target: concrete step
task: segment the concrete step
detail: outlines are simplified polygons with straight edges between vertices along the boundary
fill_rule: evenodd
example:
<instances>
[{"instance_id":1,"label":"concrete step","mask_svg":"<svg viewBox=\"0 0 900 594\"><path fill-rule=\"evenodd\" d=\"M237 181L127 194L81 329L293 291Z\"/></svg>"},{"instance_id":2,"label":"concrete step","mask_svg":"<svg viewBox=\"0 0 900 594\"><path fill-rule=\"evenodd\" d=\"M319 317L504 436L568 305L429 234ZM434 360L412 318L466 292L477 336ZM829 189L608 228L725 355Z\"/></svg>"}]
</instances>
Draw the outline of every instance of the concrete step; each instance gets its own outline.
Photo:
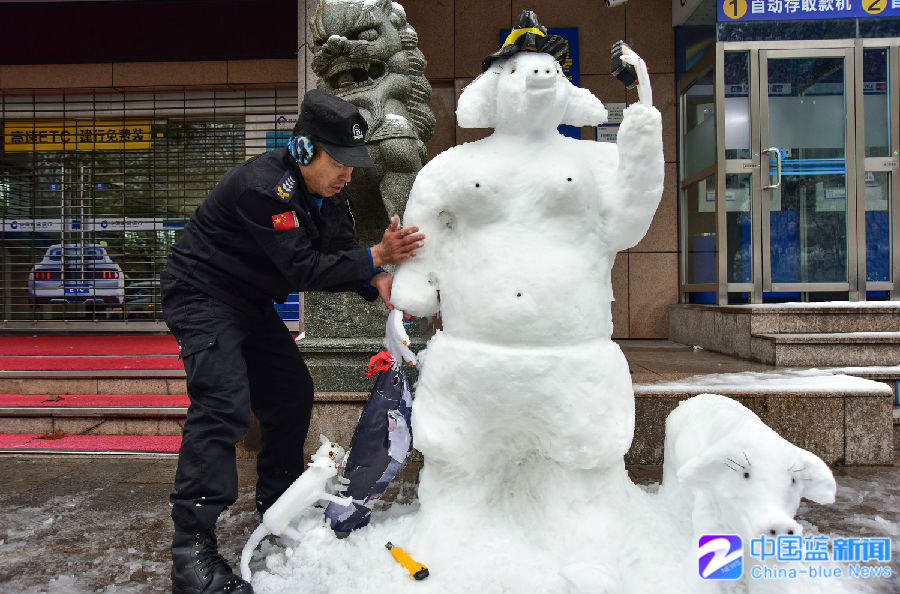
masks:
<instances>
[{"instance_id":1,"label":"concrete step","mask_svg":"<svg viewBox=\"0 0 900 594\"><path fill-rule=\"evenodd\" d=\"M778 387L785 383L780 380L752 391L746 378L733 378L724 382L712 378L684 387L635 384L636 424L634 443L625 460L629 465L661 464L665 418L681 400L703 392L721 393L738 398L787 438L833 464L891 464L891 447L885 447L882 425L893 426L890 411L894 390L883 383L895 384L900 375L900 364L878 368L867 367L864 371L845 373L877 380L848 391L795 387L788 393ZM79 406L77 395L135 395L178 396L186 393L183 369L117 369L109 370L0 370L0 394L34 395L39 400L62 398L63 403L49 402L32 407L10 402L0 414L3 423L21 423L3 429L15 445L7 450L21 453L27 443L36 451L49 451L47 444L37 448L32 444L40 434L54 435L62 431L63 440L56 440L55 448L64 452L63 442L71 437L75 448L89 449L89 439L98 440L115 431L126 432L124 443L159 437L171 445L180 435L186 407L172 405L148 407L120 406L107 402L100 406ZM310 431L304 450L307 457L317 449L320 432L345 446L349 445L361 411L374 381L361 373L377 346L371 341L360 341L347 351L339 341L318 340L300 344L321 392L316 393ZM260 446L258 426L252 424L250 432L239 445L239 457L254 457ZM353 386L349 389L323 389L323 385Z\"/></svg>"},{"instance_id":2,"label":"concrete step","mask_svg":"<svg viewBox=\"0 0 900 594\"><path fill-rule=\"evenodd\" d=\"M748 309L751 317L750 326L750 334L777 333L782 334L805 333L887 332L900 331L900 302L830 302L820 303L763 304L734 307Z\"/></svg>"},{"instance_id":3,"label":"concrete step","mask_svg":"<svg viewBox=\"0 0 900 594\"><path fill-rule=\"evenodd\" d=\"M85 360L81 369L49 368L43 362L53 360L49 357L43 357L41 367L29 369L20 364L23 359L17 356L7 357L0 356L0 393L65 394L113 394L126 393L149 394L177 394L186 392L184 369L179 366L153 367L146 363L143 368L103 368L104 357L84 355L78 358L69 357L65 360ZM317 389L326 392L346 392L369 391L373 380L362 373L367 367L371 357L386 347L376 340L362 339L305 339L298 342L298 347L306 362ZM407 376L413 384L417 379L417 368L405 366ZM425 347L424 339L412 339L412 349L417 352ZM4 369L3 360L13 364ZM165 361L175 360L174 356L166 356ZM140 360L147 362L148 356L142 355Z\"/></svg>"},{"instance_id":4,"label":"concrete step","mask_svg":"<svg viewBox=\"0 0 900 594\"><path fill-rule=\"evenodd\" d=\"M187 396L183 394L170 395L121 393L111 394L68 394L64 392L0 394L0 434L26 436L54 435L75 436L132 436L138 441L151 437L180 437L189 404ZM318 449L320 433L344 445L349 445L363 406L369 396L368 392L317 392L314 396L315 401L308 438L303 447L307 457ZM242 457L255 457L261 446L258 422L253 418L249 434L238 444L238 454Z\"/></svg>"},{"instance_id":5,"label":"concrete step","mask_svg":"<svg viewBox=\"0 0 900 594\"><path fill-rule=\"evenodd\" d=\"M373 380L362 373L367 368L371 357L386 349L382 339L350 338L335 339L331 338L305 338L296 343L307 365L317 390L324 392L368 392L372 388ZM404 368L411 385L418 380L418 370L406 364ZM426 341L422 338L411 338L411 348L415 353L425 348Z\"/></svg>"},{"instance_id":6,"label":"concrete step","mask_svg":"<svg viewBox=\"0 0 900 594\"><path fill-rule=\"evenodd\" d=\"M795 367L879 366L891 366L900 365L900 332L886 332L795 333L760 333L751 335L751 349L753 359L776 366Z\"/></svg>"},{"instance_id":7,"label":"concrete step","mask_svg":"<svg viewBox=\"0 0 900 594\"><path fill-rule=\"evenodd\" d=\"M180 436L189 401L187 395L157 395L151 394L137 395L127 394L107 395L85 394L76 395L0 394L0 434L35 434L96 435L174 436Z\"/></svg>"},{"instance_id":8,"label":"concrete step","mask_svg":"<svg viewBox=\"0 0 900 594\"><path fill-rule=\"evenodd\" d=\"M13 394L186 394L185 373L183 369L114 369L112 370L0 370L0 393Z\"/></svg>"},{"instance_id":9,"label":"concrete step","mask_svg":"<svg viewBox=\"0 0 900 594\"><path fill-rule=\"evenodd\" d=\"M15 433L17 434L0 434L0 454L91 454L120 455L129 454L163 456L177 456L181 441L181 436L94 435L84 435Z\"/></svg>"},{"instance_id":10,"label":"concrete step","mask_svg":"<svg viewBox=\"0 0 900 594\"><path fill-rule=\"evenodd\" d=\"M894 391L881 381L832 373L824 370L775 370L770 372L749 372L702 375L676 381L634 385L636 415L635 438L626 460L626 464L661 464L663 459L665 420L680 401L704 393L717 393L736 399L757 414L763 421L787 440L814 453L830 465L889 465L894 463Z\"/></svg>"},{"instance_id":11,"label":"concrete step","mask_svg":"<svg viewBox=\"0 0 900 594\"><path fill-rule=\"evenodd\" d=\"M705 392L721 393L742 402L788 440L817 454L830 464L864 465L891 464L893 460L894 391L882 382L819 371L811 380L809 372L785 371L771 374L744 373L701 376L673 382L634 385L636 417L634 442L625 459L628 465L657 465L662 463L666 416L683 400ZM76 397L62 397L69 405L45 401L42 395L30 395L38 402L26 407L20 400L0 407L0 453L49 453L82 452L113 453L122 449L122 443L132 443L136 452L147 452L156 437L175 448L187 408L163 401L157 406L138 407L109 405L82 406ZM307 458L318 448L320 433L348 447L368 393L316 393L310 429L304 452ZM254 424L246 438L238 445L238 457L253 458L259 450L259 427ZM102 441L92 444L87 439L116 438L107 451L101 448ZM64 439L40 440L41 434L53 438L61 433ZM895 377L894 370L885 369L880 375Z\"/></svg>"},{"instance_id":12,"label":"concrete step","mask_svg":"<svg viewBox=\"0 0 900 594\"><path fill-rule=\"evenodd\" d=\"M823 368L823 370L831 373L847 375L877 381L886 384L893 390L895 397L895 405L900 407L900 365L893 366L847 366Z\"/></svg>"},{"instance_id":13,"label":"concrete step","mask_svg":"<svg viewBox=\"0 0 900 594\"><path fill-rule=\"evenodd\" d=\"M900 332L900 302L892 301L839 302L819 303L783 303L744 305L696 305L682 304L670 306L670 311L676 312L676 323L698 324L709 327L734 325L736 329L742 329L751 334L800 334L810 332L824 333L833 332Z\"/></svg>"},{"instance_id":14,"label":"concrete step","mask_svg":"<svg viewBox=\"0 0 900 594\"><path fill-rule=\"evenodd\" d=\"M878 334L887 335L900 332L900 302L831 302L823 303L761 304L757 305L704 305L678 304L669 307L669 339L678 343L694 346L738 357L766 362L774 362L773 348L757 339L766 336L807 334L825 336ZM894 361L883 352L891 350L886 347L877 347L873 351L880 351L883 363L857 358L854 363L842 362L840 358L824 359L806 358L807 363L795 363L799 365L821 366L844 365L896 365L900 360Z\"/></svg>"},{"instance_id":15,"label":"concrete step","mask_svg":"<svg viewBox=\"0 0 900 594\"><path fill-rule=\"evenodd\" d=\"M141 442L154 437L171 441L180 437L187 410L185 372L176 358L177 347L170 335L143 342L120 336L80 338L62 337L13 337L3 342L0 351L0 433L9 436L10 451L66 451L65 443L71 442L75 451L97 448L85 446L84 440L94 438L98 447L100 437L118 436L112 447L121 448L120 443ZM372 356L385 348L379 339L320 339L302 339L298 345L318 389L308 439L304 447L307 457L318 448L320 433L345 445L350 443L360 413L375 380L363 374ZM259 426L253 418L249 434L238 444L238 456L254 458L260 447ZM418 338L412 340L414 351L424 347L424 339ZM416 381L416 369L406 368L410 381ZM53 440L36 439L43 435L65 437ZM170 399L179 396L183 400L174 406ZM156 360L167 363L156 367L151 364ZM3 394L18 396L3 401ZM134 397L144 400L135 405ZM127 395L130 404L122 404Z\"/></svg>"}]
</instances>

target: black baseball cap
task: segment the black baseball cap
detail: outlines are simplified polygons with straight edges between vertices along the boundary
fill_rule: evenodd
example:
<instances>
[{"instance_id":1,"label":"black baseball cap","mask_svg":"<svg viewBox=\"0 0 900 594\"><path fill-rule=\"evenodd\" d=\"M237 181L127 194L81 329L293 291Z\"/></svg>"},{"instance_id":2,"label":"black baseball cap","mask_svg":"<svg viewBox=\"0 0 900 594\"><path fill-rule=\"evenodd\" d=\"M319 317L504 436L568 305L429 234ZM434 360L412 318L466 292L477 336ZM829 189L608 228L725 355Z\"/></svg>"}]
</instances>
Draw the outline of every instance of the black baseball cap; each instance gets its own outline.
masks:
<instances>
[{"instance_id":1,"label":"black baseball cap","mask_svg":"<svg viewBox=\"0 0 900 594\"><path fill-rule=\"evenodd\" d=\"M306 93L302 102L299 116L293 132L294 135L303 134L310 136L332 157L343 165L357 167L374 167L365 145L365 135L369 126L354 105L333 95L315 89Z\"/></svg>"}]
</instances>

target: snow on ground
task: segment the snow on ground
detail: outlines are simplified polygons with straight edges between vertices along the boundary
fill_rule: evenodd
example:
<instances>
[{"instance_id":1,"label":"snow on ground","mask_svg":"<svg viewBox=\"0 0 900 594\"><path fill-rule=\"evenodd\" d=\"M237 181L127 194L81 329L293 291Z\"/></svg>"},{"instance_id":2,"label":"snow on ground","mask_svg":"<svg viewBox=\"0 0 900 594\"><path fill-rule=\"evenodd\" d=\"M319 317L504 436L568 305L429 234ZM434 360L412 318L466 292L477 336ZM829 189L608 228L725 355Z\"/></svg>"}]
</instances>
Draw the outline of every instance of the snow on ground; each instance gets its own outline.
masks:
<instances>
[{"instance_id":1,"label":"snow on ground","mask_svg":"<svg viewBox=\"0 0 900 594\"><path fill-rule=\"evenodd\" d=\"M859 588L859 592L869 592L881 594L895 594L900 592L900 468L894 467L889 469L855 469L850 475L837 474L838 489L835 503L831 505L820 505L803 500L798 511L798 518L806 533L823 534L833 537L849 538L886 537L891 539L891 564L892 576L887 579L853 581Z\"/></svg>"},{"instance_id":2,"label":"snow on ground","mask_svg":"<svg viewBox=\"0 0 900 594\"><path fill-rule=\"evenodd\" d=\"M254 559L253 568L258 573L253 585L260 594L348 594L366 591L365 584L381 584L385 579L396 582L396 592L432 592L427 582L418 583L410 580L402 569L394 563L386 551L380 557L369 553L383 548L383 537L377 527L393 521L402 523L404 516L412 517L417 512L417 506L399 506L388 512L374 515L373 525L355 534L337 547L358 561L361 554L369 559L364 563L354 563L367 574L346 590L335 589L323 575L331 572L340 573L346 566L347 560L334 555L334 538L318 517L318 513L309 510L300 521L301 529L306 530L307 541L298 543L286 539L266 541ZM894 594L900 591L900 474L900 467L875 470L858 469L860 476L837 475L838 489L837 501L832 505L820 505L804 501L797 515L806 535L823 535L833 538L866 537L889 537L892 544L892 578L845 578L832 582L825 592L857 592L861 594ZM493 573L486 573L481 581L460 585L471 593L497 591ZM641 487L648 493L656 493L659 483L652 482ZM846 563L829 562L821 565L846 568ZM664 593L689 594L676 589ZM695 559L686 559L684 563L694 565ZM431 565L432 574L442 569ZM453 532L454 527L447 526L447 531Z\"/></svg>"},{"instance_id":3,"label":"snow on ground","mask_svg":"<svg viewBox=\"0 0 900 594\"><path fill-rule=\"evenodd\" d=\"M172 485L165 482L174 471L174 460L154 463L163 467L157 484L123 483L124 468L145 469L151 462L104 462L93 460L76 465L49 484L13 493L0 490L0 594L137 594L167 592L170 588L168 547L172 536L167 497ZM812 532L839 537L889 537L892 543L892 578L851 582L860 593L895 594L900 591L900 467L835 469L838 486L836 503L827 506L802 501L797 517L807 534ZM243 484L238 502L221 517L218 532L223 552L236 569L240 551L255 526L252 477L242 468ZM0 459L0 467L7 487L28 474L47 473L69 461L42 457L27 464L8 458ZM307 550L296 546L292 552L274 540L264 542L254 562L254 568L269 564L275 569L293 557L296 563L306 563ZM390 572L399 588L426 585L412 582L383 548L384 543L372 541L370 546L384 553L374 569L378 575ZM285 593L312 594L317 591L309 583L297 581L258 586L259 594ZM414 506L398 506L387 512L375 512L374 526L417 511ZM310 546L318 538L332 538L327 531L314 526L309 537ZM651 480L642 486L649 493L655 493L659 484ZM483 592L482 584L471 583L472 594ZM328 562L340 566L340 558ZM682 594L671 590L663 594ZM316 523L311 516L304 521Z\"/></svg>"},{"instance_id":4,"label":"snow on ground","mask_svg":"<svg viewBox=\"0 0 900 594\"><path fill-rule=\"evenodd\" d=\"M130 513L126 502L121 508L108 510L84 509L93 505L89 502L102 494L102 489L93 489L59 497L52 497L32 507L4 506L0 531L0 565L19 575L7 575L0 582L0 593L30 594L49 593L84 594L97 592L127 594L158 591L155 587L169 571L168 557L147 550L147 544L159 545L156 533L135 532L135 526L148 522L160 529L165 525L164 520L142 512Z\"/></svg>"}]
</instances>

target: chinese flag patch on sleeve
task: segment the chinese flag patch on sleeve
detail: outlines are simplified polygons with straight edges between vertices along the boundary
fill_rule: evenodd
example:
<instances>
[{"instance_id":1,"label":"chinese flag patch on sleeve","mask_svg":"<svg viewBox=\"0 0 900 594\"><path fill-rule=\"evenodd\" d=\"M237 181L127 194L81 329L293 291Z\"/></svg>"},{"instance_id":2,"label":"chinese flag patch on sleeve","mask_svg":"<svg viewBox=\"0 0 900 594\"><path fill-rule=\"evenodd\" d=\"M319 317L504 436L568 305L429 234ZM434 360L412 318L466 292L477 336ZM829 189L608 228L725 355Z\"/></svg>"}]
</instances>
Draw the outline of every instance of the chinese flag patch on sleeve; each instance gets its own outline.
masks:
<instances>
[{"instance_id":1,"label":"chinese flag patch on sleeve","mask_svg":"<svg viewBox=\"0 0 900 594\"><path fill-rule=\"evenodd\" d=\"M300 227L295 211L288 211L272 216L273 226L276 229L292 229Z\"/></svg>"}]
</instances>

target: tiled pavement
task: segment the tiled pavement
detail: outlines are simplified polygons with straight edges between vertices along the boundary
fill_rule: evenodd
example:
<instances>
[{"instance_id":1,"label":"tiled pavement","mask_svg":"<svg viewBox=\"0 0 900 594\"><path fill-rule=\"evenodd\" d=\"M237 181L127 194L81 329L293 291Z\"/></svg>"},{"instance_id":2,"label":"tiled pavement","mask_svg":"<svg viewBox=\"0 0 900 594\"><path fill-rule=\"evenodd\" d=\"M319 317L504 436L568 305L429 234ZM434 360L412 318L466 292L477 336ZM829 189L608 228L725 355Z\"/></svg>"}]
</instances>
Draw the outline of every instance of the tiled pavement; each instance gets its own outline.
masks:
<instances>
[{"instance_id":1,"label":"tiled pavement","mask_svg":"<svg viewBox=\"0 0 900 594\"><path fill-rule=\"evenodd\" d=\"M778 369L774 366L742 359L665 340L618 340L617 342L628 360L631 370L633 384L643 384L679 380L692 376L702 374L737 373L747 371L761 372Z\"/></svg>"}]
</instances>

